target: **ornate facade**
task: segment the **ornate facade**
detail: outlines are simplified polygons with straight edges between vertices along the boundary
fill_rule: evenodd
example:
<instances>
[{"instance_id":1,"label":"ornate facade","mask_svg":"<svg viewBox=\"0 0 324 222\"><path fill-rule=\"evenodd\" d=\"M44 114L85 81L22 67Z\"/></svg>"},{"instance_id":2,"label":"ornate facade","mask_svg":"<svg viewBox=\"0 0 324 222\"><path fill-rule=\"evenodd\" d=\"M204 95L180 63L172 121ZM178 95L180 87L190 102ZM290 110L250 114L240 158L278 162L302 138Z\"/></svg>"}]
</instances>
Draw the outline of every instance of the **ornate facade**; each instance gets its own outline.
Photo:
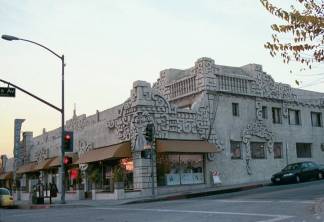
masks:
<instances>
[{"instance_id":1,"label":"ornate facade","mask_svg":"<svg viewBox=\"0 0 324 222\"><path fill-rule=\"evenodd\" d=\"M160 78L151 87L149 83L142 81L135 81L129 99L119 106L101 112L97 111L93 116L75 115L66 124L66 129L74 132L74 151L80 156L98 148L105 147L130 141L134 167L133 180L135 190L145 190L147 195L153 181L155 189L159 192L157 173L152 178L150 161L140 156L145 147L136 147L138 138L144 135L147 124L153 124L155 131L154 135L155 140L200 141L205 141L215 146L215 152L202 151L198 145L195 153L203 154L203 186L212 186L211 172L218 171L223 185L230 184L268 180L272 173L282 168L288 163L304 159L309 159L319 162L324 162L324 153L321 149L324 143L323 132L322 113L324 109L324 94L295 89L286 84L275 82L272 77L264 72L261 65L251 64L240 67L217 66L211 58L199 58L193 67L185 70L169 69L160 72ZM29 153L29 161L39 161L59 155L60 141L60 128L49 132L44 131L42 135L32 138L32 142L26 149ZM310 144L311 156L301 156L296 149L296 143ZM185 147L178 147L178 153L188 153ZM293 113L298 118L298 122L291 123ZM156 158L153 165L154 169L159 172ZM319 118L314 126L314 117ZM240 146L232 147L234 142ZM159 148L153 144L158 153ZM273 118L279 118L277 123ZM79 164L84 169L85 164ZM164 190L171 190L172 186ZM234 157L234 147L236 153Z\"/></svg>"}]
</instances>

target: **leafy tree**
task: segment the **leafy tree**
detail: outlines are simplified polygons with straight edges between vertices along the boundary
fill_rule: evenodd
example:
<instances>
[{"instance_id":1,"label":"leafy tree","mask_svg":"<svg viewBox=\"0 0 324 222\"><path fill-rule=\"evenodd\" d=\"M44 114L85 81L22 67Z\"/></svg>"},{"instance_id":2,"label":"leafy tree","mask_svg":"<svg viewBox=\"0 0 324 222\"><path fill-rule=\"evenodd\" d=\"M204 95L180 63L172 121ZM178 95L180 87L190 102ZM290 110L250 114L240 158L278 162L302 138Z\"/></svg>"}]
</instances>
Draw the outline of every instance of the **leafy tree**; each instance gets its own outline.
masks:
<instances>
[{"instance_id":1,"label":"leafy tree","mask_svg":"<svg viewBox=\"0 0 324 222\"><path fill-rule=\"evenodd\" d=\"M269 0L260 0L265 9L275 16L283 20L286 24L274 24L270 26L274 32L272 35L272 42L268 42L263 46L269 50L272 57L279 55L283 60L283 62L288 64L291 61L296 61L300 63L305 64L310 68L312 63L322 63L324 60L324 0L295 0L298 2L298 6L290 5L290 11L280 8L270 3ZM289 41L285 41L287 35L291 37ZM301 8L299 10L295 7Z\"/></svg>"}]
</instances>

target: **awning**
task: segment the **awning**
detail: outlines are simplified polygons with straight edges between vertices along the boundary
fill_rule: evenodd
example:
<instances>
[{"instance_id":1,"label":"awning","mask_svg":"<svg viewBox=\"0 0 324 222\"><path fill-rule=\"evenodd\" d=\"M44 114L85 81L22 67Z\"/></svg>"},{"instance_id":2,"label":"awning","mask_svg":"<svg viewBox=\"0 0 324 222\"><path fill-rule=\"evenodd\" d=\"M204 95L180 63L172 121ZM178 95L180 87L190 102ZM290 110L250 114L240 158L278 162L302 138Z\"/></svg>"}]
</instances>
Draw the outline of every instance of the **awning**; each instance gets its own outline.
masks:
<instances>
[{"instance_id":1,"label":"awning","mask_svg":"<svg viewBox=\"0 0 324 222\"><path fill-rule=\"evenodd\" d=\"M44 170L48 169L50 164L55 158L56 157L52 158L46 159L36 164L35 169L34 167L33 171L37 171Z\"/></svg>"},{"instance_id":2,"label":"awning","mask_svg":"<svg viewBox=\"0 0 324 222\"><path fill-rule=\"evenodd\" d=\"M37 164L36 162L33 162L26 164L18 168L17 173L20 174L21 174L34 171L35 168Z\"/></svg>"},{"instance_id":3,"label":"awning","mask_svg":"<svg viewBox=\"0 0 324 222\"><path fill-rule=\"evenodd\" d=\"M14 178L13 177L13 172L12 171L10 172L5 172L1 174L0 175L0 180L6 180Z\"/></svg>"},{"instance_id":4,"label":"awning","mask_svg":"<svg viewBox=\"0 0 324 222\"><path fill-rule=\"evenodd\" d=\"M108 159L121 158L131 157L131 147L130 142L126 142L118 144L109 146L101 148L94 149L80 156L78 161L76 162L79 163L87 163L91 162L100 161Z\"/></svg>"},{"instance_id":5,"label":"awning","mask_svg":"<svg viewBox=\"0 0 324 222\"><path fill-rule=\"evenodd\" d=\"M50 163L48 167L49 168L53 167L57 167L61 165L60 158L59 156L55 156L57 157L53 157L53 159ZM77 153L69 153L64 155L67 156L72 157L72 164L77 164L78 158Z\"/></svg>"},{"instance_id":6,"label":"awning","mask_svg":"<svg viewBox=\"0 0 324 222\"><path fill-rule=\"evenodd\" d=\"M217 145L209 143L206 141L198 141L178 140L157 140L156 142L157 148L157 152L167 152L188 153L211 153L220 152L220 150L217 146Z\"/></svg>"}]
</instances>

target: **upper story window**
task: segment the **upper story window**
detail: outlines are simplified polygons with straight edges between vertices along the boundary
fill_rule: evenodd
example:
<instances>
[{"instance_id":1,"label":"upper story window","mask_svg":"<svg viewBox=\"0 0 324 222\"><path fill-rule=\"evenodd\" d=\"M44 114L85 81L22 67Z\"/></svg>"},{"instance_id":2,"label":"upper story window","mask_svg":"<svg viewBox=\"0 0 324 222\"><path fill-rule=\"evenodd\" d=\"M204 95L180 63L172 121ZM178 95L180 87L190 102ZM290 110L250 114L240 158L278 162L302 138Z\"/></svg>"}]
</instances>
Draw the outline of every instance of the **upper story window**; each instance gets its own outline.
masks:
<instances>
[{"instance_id":1,"label":"upper story window","mask_svg":"<svg viewBox=\"0 0 324 222\"><path fill-rule=\"evenodd\" d=\"M275 142L273 146L274 157L275 159L279 159L282 158L283 154L283 150L282 143L280 142Z\"/></svg>"},{"instance_id":2,"label":"upper story window","mask_svg":"<svg viewBox=\"0 0 324 222\"><path fill-rule=\"evenodd\" d=\"M231 153L231 159L242 159L241 150L241 142L237 141L230 141L231 151L230 149Z\"/></svg>"},{"instance_id":3,"label":"upper story window","mask_svg":"<svg viewBox=\"0 0 324 222\"><path fill-rule=\"evenodd\" d=\"M237 103L232 103L232 112L233 116L239 116L239 104Z\"/></svg>"},{"instance_id":4,"label":"upper story window","mask_svg":"<svg viewBox=\"0 0 324 222\"><path fill-rule=\"evenodd\" d=\"M265 143L261 142L252 142L250 143L251 151L251 155L253 159L264 159L266 158L265 147Z\"/></svg>"},{"instance_id":5,"label":"upper story window","mask_svg":"<svg viewBox=\"0 0 324 222\"><path fill-rule=\"evenodd\" d=\"M268 119L267 107L266 106L262 106L262 118L264 119Z\"/></svg>"},{"instance_id":6,"label":"upper story window","mask_svg":"<svg viewBox=\"0 0 324 222\"><path fill-rule=\"evenodd\" d=\"M288 112L289 120L289 124L292 125L299 125L301 124L300 115L300 110L295 110L289 109Z\"/></svg>"},{"instance_id":7,"label":"upper story window","mask_svg":"<svg viewBox=\"0 0 324 222\"><path fill-rule=\"evenodd\" d=\"M312 126L317 127L322 127L322 113L316 112L311 112L311 118Z\"/></svg>"},{"instance_id":8,"label":"upper story window","mask_svg":"<svg viewBox=\"0 0 324 222\"><path fill-rule=\"evenodd\" d=\"M273 123L277 124L281 124L282 123L282 119L281 108L277 108L273 107L272 109L272 113Z\"/></svg>"},{"instance_id":9,"label":"upper story window","mask_svg":"<svg viewBox=\"0 0 324 222\"><path fill-rule=\"evenodd\" d=\"M296 143L296 148L297 158L311 158L312 156L311 144L309 143Z\"/></svg>"}]
</instances>

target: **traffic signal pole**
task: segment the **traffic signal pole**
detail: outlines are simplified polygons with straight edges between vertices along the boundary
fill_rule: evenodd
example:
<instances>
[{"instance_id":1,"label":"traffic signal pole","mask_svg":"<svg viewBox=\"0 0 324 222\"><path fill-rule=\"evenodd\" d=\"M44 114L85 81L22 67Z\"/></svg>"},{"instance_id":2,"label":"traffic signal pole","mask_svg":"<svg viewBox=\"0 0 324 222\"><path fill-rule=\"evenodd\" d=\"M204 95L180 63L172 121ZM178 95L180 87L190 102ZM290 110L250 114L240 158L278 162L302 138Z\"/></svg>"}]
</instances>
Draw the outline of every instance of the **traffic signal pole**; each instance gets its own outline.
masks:
<instances>
[{"instance_id":1,"label":"traffic signal pole","mask_svg":"<svg viewBox=\"0 0 324 222\"><path fill-rule=\"evenodd\" d=\"M65 68L64 55L61 56L52 50L45 46L41 44L30 40L8 35L1 35L2 39L9 41L16 41L16 40L28 42L36 45L48 51L54 55L61 60L62 76L62 87L61 85L62 93L62 98L61 109L36 96L32 94L31 94L25 90L20 90L35 98L44 103L61 112L61 157L60 161L61 167L61 203L64 204L65 202L65 189L64 184L65 178L65 174L63 161L64 157L63 143L64 127L65 118L64 113L65 113L64 100L64 70Z\"/></svg>"}]
</instances>

